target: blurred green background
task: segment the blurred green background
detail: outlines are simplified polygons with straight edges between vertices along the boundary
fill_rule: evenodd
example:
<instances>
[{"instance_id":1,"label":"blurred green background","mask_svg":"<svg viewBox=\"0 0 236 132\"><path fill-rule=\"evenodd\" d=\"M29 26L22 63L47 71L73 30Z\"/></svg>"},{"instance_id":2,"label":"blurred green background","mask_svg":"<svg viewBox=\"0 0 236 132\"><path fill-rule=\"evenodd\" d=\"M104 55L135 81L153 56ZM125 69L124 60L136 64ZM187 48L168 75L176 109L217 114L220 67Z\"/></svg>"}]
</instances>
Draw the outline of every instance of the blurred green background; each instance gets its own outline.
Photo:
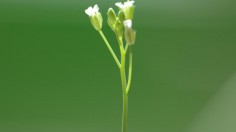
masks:
<instances>
[{"instance_id":1,"label":"blurred green background","mask_svg":"<svg viewBox=\"0 0 236 132\"><path fill-rule=\"evenodd\" d=\"M84 10L89 6L97 3L100 7L104 20L104 31L115 50L118 54L118 46L112 33L106 24L106 10L110 7L114 7L115 0L9 0L0 0L0 132L121 132L122 97L119 71L109 52L98 33L92 27ZM191 0L136 0L134 27L137 31L137 41L133 48L134 54L134 62L133 81L130 92L129 105L128 132L236 132L236 111L236 51L236 0Z\"/></svg>"}]
</instances>

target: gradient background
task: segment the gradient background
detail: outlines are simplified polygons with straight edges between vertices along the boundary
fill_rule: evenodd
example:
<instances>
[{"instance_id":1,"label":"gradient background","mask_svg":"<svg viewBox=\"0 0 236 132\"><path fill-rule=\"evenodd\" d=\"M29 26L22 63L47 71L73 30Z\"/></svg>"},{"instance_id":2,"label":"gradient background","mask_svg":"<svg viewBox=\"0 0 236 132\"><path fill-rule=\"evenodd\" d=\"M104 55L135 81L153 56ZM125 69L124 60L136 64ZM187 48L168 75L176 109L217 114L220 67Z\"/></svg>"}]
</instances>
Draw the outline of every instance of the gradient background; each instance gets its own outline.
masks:
<instances>
[{"instance_id":1,"label":"gradient background","mask_svg":"<svg viewBox=\"0 0 236 132\"><path fill-rule=\"evenodd\" d=\"M121 132L122 97L119 71L101 38L91 25L84 11L89 5L99 4L104 20L104 31L115 50L118 54L118 46L113 35L106 23L106 11L111 5L115 8L114 4L117 0L10 0L0 0L0 132ZM134 23L134 27L137 31L137 42L133 49L134 53L134 62L133 81L130 92L129 105L128 132L236 132L236 126L236 15L235 0L141 0L136 0L136 9Z\"/></svg>"}]
</instances>

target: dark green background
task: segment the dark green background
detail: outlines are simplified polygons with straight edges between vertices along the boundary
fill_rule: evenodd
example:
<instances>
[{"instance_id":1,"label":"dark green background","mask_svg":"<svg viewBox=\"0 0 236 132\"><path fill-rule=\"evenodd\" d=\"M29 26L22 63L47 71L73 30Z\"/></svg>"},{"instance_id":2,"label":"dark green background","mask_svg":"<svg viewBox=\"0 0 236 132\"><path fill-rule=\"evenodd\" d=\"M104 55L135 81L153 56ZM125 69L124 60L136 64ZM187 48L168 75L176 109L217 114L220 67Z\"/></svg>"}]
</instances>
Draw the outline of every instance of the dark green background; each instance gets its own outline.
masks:
<instances>
[{"instance_id":1,"label":"dark green background","mask_svg":"<svg viewBox=\"0 0 236 132\"><path fill-rule=\"evenodd\" d=\"M0 132L120 132L121 126L122 98L119 71L101 38L91 25L88 18L84 11L90 5L99 4L104 20L104 32L118 55L118 45L113 34L106 24L106 11L110 6L115 8L115 0L8 0L0 0ZM185 0L136 0L134 27L137 31L137 41L133 48L134 56L133 82L131 88L129 102L128 132L235 132L236 90L236 73L236 9L234 0L197 0L193 1Z\"/></svg>"}]
</instances>

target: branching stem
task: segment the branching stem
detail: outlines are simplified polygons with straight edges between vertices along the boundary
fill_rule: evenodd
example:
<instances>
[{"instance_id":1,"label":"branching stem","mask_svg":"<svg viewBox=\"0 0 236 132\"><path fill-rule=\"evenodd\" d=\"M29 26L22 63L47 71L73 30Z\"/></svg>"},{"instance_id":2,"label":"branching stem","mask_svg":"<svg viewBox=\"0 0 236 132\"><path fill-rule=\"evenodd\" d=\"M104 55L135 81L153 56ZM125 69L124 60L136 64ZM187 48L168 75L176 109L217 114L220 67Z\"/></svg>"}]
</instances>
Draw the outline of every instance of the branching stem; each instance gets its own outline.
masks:
<instances>
[{"instance_id":1,"label":"branching stem","mask_svg":"<svg viewBox=\"0 0 236 132\"><path fill-rule=\"evenodd\" d=\"M100 30L99 32L105 43L110 52L113 57L113 58L117 64L118 68L119 67L120 69L121 65L117 57L109 43L102 31Z\"/></svg>"}]
</instances>

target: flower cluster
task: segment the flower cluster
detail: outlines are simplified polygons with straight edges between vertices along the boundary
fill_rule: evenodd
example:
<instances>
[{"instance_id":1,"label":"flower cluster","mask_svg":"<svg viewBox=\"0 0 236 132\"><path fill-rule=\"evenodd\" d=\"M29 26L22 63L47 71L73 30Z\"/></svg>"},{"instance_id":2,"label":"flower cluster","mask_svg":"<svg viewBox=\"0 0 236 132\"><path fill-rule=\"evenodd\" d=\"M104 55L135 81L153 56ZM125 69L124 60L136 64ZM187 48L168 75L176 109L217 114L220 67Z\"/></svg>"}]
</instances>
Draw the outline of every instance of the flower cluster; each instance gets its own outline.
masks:
<instances>
[{"instance_id":1,"label":"flower cluster","mask_svg":"<svg viewBox=\"0 0 236 132\"><path fill-rule=\"evenodd\" d=\"M108 24L118 37L122 37L124 35L127 45L131 45L135 43L135 39L136 33L133 29L132 26L132 22L134 11L134 1L128 1L123 3L119 2L114 4L119 8L119 11L117 15L114 10L111 8L109 8L107 13L108 15ZM90 18L90 20L93 26L97 31L101 31L102 27L103 19L101 13L99 12L99 8L97 4L93 6L95 7L89 7L89 8L85 10L85 12Z\"/></svg>"}]
</instances>

